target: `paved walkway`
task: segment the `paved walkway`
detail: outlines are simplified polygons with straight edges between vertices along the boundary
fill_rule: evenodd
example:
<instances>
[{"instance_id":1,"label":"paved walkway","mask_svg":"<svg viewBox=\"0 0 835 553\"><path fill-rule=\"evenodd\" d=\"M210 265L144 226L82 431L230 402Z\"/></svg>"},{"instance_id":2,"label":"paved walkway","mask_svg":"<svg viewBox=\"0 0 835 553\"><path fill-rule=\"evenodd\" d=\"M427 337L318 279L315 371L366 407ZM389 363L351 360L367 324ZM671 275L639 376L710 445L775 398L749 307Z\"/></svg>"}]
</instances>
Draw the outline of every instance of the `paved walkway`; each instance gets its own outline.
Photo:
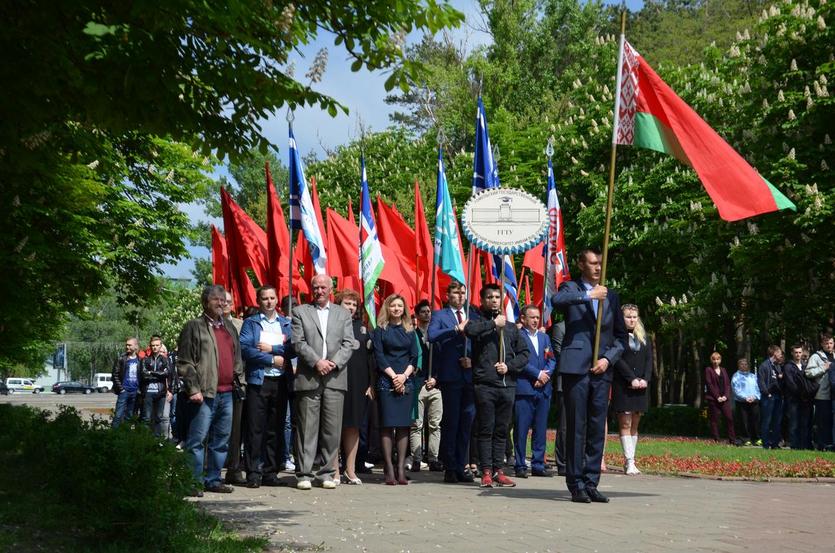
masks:
<instances>
[{"instance_id":1,"label":"paved walkway","mask_svg":"<svg viewBox=\"0 0 835 553\"><path fill-rule=\"evenodd\" d=\"M381 474L366 475L364 486L341 485L335 490L316 489L304 492L287 487L250 489L238 488L230 495L208 494L197 502L241 532L269 536L275 551L394 552L528 553L541 552L679 552L702 551L810 552L835 550L835 486L828 484L735 482L651 476L628 477L615 474L604 475L599 488L613 499L610 504L572 504L562 478L528 478L514 488L482 490L475 485L443 484L440 473L420 472L409 486L383 486ZM284 474L289 487L294 477Z\"/></svg>"}]
</instances>

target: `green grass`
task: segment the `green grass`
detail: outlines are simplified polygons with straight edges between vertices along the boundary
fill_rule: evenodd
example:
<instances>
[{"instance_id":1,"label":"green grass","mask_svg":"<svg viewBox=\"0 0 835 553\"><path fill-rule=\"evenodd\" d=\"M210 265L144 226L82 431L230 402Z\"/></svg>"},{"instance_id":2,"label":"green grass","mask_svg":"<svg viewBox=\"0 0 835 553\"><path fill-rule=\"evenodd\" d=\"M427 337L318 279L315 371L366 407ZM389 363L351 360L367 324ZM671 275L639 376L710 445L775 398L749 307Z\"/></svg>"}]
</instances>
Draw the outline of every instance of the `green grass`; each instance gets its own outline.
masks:
<instances>
[{"instance_id":1,"label":"green grass","mask_svg":"<svg viewBox=\"0 0 835 553\"><path fill-rule=\"evenodd\" d=\"M658 437L640 437L638 445L637 456L659 456L670 455L674 457L687 457L698 456L729 461L738 460L758 460L763 461L774 460L788 463L810 461L814 461L821 458L835 462L835 454L827 452L785 449L775 450L766 450L761 447L748 446L744 447L737 447L705 440ZM618 436L608 436L605 452L623 454Z\"/></svg>"}]
</instances>

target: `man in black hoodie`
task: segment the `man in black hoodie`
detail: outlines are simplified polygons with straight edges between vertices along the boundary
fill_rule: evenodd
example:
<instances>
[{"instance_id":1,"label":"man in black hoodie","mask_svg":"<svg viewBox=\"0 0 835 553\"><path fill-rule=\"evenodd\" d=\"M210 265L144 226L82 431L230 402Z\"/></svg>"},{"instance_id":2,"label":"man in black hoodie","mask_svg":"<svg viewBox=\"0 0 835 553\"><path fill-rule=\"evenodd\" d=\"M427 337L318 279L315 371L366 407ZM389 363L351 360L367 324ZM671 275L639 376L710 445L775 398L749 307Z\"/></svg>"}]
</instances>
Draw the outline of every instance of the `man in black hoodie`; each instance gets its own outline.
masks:
<instances>
[{"instance_id":1,"label":"man in black hoodie","mask_svg":"<svg viewBox=\"0 0 835 553\"><path fill-rule=\"evenodd\" d=\"M472 369L477 416L479 422L477 441L482 472L481 487L506 486L512 487L516 484L503 473L503 460L509 424L512 414L517 376L527 364L529 353L528 347L515 325L507 323L505 316L501 314L501 295L499 285L487 284L480 291L482 318L469 320L464 330L467 337L472 340Z\"/></svg>"}]
</instances>

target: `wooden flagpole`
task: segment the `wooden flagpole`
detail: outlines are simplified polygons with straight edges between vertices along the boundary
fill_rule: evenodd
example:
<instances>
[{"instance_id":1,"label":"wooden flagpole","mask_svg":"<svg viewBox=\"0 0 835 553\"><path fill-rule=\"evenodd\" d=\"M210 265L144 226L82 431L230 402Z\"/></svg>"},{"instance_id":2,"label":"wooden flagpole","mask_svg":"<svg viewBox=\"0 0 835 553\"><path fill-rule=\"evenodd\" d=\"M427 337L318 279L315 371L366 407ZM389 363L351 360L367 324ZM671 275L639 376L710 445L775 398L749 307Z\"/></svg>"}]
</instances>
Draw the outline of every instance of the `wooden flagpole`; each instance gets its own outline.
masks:
<instances>
[{"instance_id":1,"label":"wooden flagpole","mask_svg":"<svg viewBox=\"0 0 835 553\"><path fill-rule=\"evenodd\" d=\"M626 13L624 9L621 14L621 28L616 85L612 144L611 148L607 203L601 266L601 275L599 284L605 287L612 214L616 165L617 137L617 132L620 103L620 95L623 75L622 70L625 35ZM592 361L592 367L595 366L599 355L602 324L605 300L600 300L598 304L595 337Z\"/></svg>"}]
</instances>

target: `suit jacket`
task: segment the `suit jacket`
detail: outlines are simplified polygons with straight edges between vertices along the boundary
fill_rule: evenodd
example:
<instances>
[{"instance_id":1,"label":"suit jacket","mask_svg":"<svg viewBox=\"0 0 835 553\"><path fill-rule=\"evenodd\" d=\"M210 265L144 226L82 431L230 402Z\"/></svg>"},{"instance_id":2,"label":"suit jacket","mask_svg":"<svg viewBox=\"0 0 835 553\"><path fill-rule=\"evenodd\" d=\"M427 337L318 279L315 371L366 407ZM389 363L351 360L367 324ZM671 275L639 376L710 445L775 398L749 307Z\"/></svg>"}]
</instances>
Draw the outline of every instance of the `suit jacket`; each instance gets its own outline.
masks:
<instances>
[{"instance_id":1,"label":"suit jacket","mask_svg":"<svg viewBox=\"0 0 835 553\"><path fill-rule=\"evenodd\" d=\"M324 376L320 375L314 366L322 357L323 336L316 307L311 304L299 305L293 309L291 328L291 341L298 359L296 375L294 381L294 389L298 391L317 390L323 382L326 388L347 390L347 373L344 369L353 352L355 344L351 315L346 309L330 302L326 333L327 339L326 358L336 364L336 369Z\"/></svg>"},{"instance_id":2,"label":"suit jacket","mask_svg":"<svg viewBox=\"0 0 835 553\"><path fill-rule=\"evenodd\" d=\"M204 314L186 323L178 339L177 357L176 364L178 373L182 380L183 388L189 396L199 393L208 398L214 398L217 392L218 368L218 358L217 343L213 329L209 320ZM241 379L243 372L243 367L237 330L229 320L224 317L223 324L227 331L232 338L234 366L233 378Z\"/></svg>"},{"instance_id":3,"label":"suit jacket","mask_svg":"<svg viewBox=\"0 0 835 553\"><path fill-rule=\"evenodd\" d=\"M520 332L527 344L530 353L527 364L523 369L522 373L517 378L516 396L530 396L542 394L546 397L551 397L553 387L550 382L543 387L535 388L534 384L538 379L540 371L545 370L551 378L556 368L556 360L551 345L551 341L547 334L539 331L535 337L538 347L538 354L533 346L533 341L526 329L522 329Z\"/></svg>"},{"instance_id":4,"label":"suit jacket","mask_svg":"<svg viewBox=\"0 0 835 553\"><path fill-rule=\"evenodd\" d=\"M435 311L432 315L427 332L429 342L433 344L433 374L439 383L472 383L472 369L464 369L460 366L459 359L465 356L465 336L456 332L455 327L458 323L456 317L448 307ZM461 308L465 313L467 309Z\"/></svg>"},{"instance_id":5,"label":"suit jacket","mask_svg":"<svg viewBox=\"0 0 835 553\"><path fill-rule=\"evenodd\" d=\"M593 301L587 298L586 291L579 282L568 281L561 284L554 300L554 307L563 312L565 320L565 334L561 348L559 370L560 374L586 374L593 365L592 359L596 327L596 313L593 308ZM626 346L627 336L618 295L610 289L604 302L603 317L600 340L599 358L607 358L609 367L604 375L610 381L613 366L620 358Z\"/></svg>"},{"instance_id":6,"label":"suit jacket","mask_svg":"<svg viewBox=\"0 0 835 553\"><path fill-rule=\"evenodd\" d=\"M705 385L706 387L705 400L716 402L718 397L726 397L728 401L732 400L730 381L727 371L722 366L720 371L721 375L717 375L712 366L705 368Z\"/></svg>"}]
</instances>

